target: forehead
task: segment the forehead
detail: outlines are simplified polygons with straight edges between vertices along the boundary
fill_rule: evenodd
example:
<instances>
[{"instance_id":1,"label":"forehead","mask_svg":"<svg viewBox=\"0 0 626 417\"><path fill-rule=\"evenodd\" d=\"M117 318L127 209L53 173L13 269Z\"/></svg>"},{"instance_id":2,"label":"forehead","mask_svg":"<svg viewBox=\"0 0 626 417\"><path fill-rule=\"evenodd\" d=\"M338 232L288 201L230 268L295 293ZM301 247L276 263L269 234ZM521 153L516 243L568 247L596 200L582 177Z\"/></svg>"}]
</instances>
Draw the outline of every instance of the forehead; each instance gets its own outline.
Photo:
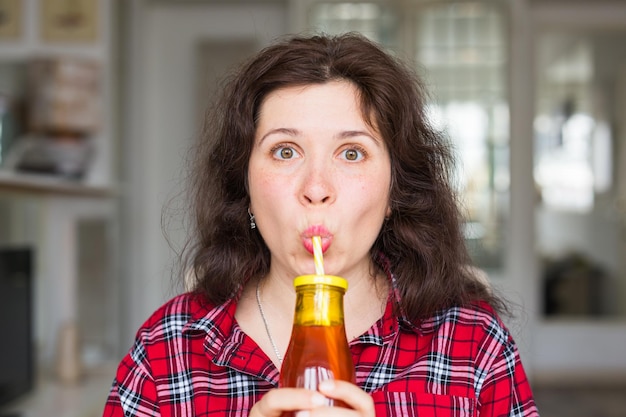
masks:
<instances>
[{"instance_id":1,"label":"forehead","mask_svg":"<svg viewBox=\"0 0 626 417\"><path fill-rule=\"evenodd\" d=\"M311 110L326 110L332 106L339 110L345 110L348 105L350 110L354 109L369 128L378 132L378 126L376 114L363 99L362 91L356 83L346 79L337 79L321 83L288 85L273 90L266 94L259 106L256 117L257 128L261 117L272 116L272 112L263 111L269 107L273 110L278 107L286 111L296 111L297 108L301 108L316 100L320 103L328 103L320 108L315 108ZM300 105L301 107L294 107Z\"/></svg>"},{"instance_id":2,"label":"forehead","mask_svg":"<svg viewBox=\"0 0 626 417\"><path fill-rule=\"evenodd\" d=\"M321 96L346 97L356 102L360 103L360 92L355 84L346 80L335 80L322 83L302 84L282 86L271 91L266 95L261 103L261 107L267 103L279 99L286 99L294 101L302 98L302 96Z\"/></svg>"}]
</instances>

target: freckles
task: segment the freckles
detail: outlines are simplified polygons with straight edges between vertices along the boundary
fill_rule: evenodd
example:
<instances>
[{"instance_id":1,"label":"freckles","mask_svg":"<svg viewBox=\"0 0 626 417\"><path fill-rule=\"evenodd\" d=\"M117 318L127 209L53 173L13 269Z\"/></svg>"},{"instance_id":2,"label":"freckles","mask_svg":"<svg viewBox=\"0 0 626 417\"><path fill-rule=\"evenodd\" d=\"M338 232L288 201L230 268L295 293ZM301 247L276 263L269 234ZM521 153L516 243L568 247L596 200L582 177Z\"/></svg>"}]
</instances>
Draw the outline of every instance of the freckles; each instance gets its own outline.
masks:
<instances>
[{"instance_id":1,"label":"freckles","mask_svg":"<svg viewBox=\"0 0 626 417\"><path fill-rule=\"evenodd\" d=\"M356 184L353 184L353 189L357 189L359 192L363 193L367 192L372 189L372 186L375 186L375 182L370 176L359 175L359 176L354 178Z\"/></svg>"},{"instance_id":2,"label":"freckles","mask_svg":"<svg viewBox=\"0 0 626 417\"><path fill-rule=\"evenodd\" d=\"M270 196L276 196L282 194L288 187L289 189L290 182L288 178L287 179L283 176L270 172L262 171L258 173L257 181L258 185L261 190L263 194Z\"/></svg>"}]
</instances>

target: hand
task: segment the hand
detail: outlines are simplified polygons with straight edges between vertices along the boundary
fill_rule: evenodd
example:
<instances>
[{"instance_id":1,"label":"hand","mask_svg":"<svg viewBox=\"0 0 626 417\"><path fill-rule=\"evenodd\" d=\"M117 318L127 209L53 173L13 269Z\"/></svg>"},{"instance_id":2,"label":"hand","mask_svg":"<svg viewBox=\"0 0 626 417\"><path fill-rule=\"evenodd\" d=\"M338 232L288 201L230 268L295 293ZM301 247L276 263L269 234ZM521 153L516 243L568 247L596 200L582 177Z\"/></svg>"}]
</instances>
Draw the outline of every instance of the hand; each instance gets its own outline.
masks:
<instances>
[{"instance_id":1,"label":"hand","mask_svg":"<svg viewBox=\"0 0 626 417\"><path fill-rule=\"evenodd\" d=\"M330 416L330 411L333 410L337 416L347 416L375 417L374 403L372 397L360 388L353 384L345 381L337 380L325 380L320 383L318 387L319 391L326 397L343 401L343 402L353 409L349 409L336 407L318 407L311 412L311 417L324 416Z\"/></svg>"},{"instance_id":2,"label":"hand","mask_svg":"<svg viewBox=\"0 0 626 417\"><path fill-rule=\"evenodd\" d=\"M280 417L283 412L296 411L305 412L297 416L307 415L311 417L321 416L328 417L332 415L349 417L347 416L375 417L374 404L371 396L352 383L341 381L327 380L319 384L319 392L301 388L279 388L268 391L259 402L254 405L250 412L250 417ZM342 401L353 409L325 406L327 397Z\"/></svg>"},{"instance_id":3,"label":"hand","mask_svg":"<svg viewBox=\"0 0 626 417\"><path fill-rule=\"evenodd\" d=\"M309 411L325 404L326 399L323 395L316 391L302 388L277 388L269 391L254 405L250 411L249 417L280 417L283 412L296 411Z\"/></svg>"}]
</instances>

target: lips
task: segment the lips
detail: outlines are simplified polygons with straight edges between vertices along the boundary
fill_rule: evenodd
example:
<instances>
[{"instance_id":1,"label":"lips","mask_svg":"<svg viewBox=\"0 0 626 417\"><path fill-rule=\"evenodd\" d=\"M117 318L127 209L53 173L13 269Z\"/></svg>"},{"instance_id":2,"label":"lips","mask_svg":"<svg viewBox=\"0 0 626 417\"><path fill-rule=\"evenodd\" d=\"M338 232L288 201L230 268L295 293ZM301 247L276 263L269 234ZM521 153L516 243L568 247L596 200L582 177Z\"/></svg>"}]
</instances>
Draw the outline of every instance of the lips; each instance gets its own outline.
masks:
<instances>
[{"instance_id":1,"label":"lips","mask_svg":"<svg viewBox=\"0 0 626 417\"><path fill-rule=\"evenodd\" d=\"M308 252L313 253L313 245L311 239L314 236L320 236L322 243L322 250L324 253L328 249L331 244L332 240L332 235L325 226L321 225L314 225L306 229L302 234L302 239L303 245Z\"/></svg>"}]
</instances>

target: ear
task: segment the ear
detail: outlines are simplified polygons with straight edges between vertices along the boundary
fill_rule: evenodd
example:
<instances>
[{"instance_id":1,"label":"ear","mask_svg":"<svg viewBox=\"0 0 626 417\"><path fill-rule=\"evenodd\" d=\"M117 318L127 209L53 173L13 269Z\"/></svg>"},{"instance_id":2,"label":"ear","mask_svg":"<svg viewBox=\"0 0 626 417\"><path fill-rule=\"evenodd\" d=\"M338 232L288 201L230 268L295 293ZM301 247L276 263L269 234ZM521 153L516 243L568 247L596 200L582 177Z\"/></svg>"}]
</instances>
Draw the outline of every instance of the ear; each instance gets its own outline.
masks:
<instances>
[{"instance_id":1,"label":"ear","mask_svg":"<svg viewBox=\"0 0 626 417\"><path fill-rule=\"evenodd\" d=\"M388 205L385 213L385 219L389 219L389 217L390 217L392 213L391 207L392 206Z\"/></svg>"}]
</instances>

